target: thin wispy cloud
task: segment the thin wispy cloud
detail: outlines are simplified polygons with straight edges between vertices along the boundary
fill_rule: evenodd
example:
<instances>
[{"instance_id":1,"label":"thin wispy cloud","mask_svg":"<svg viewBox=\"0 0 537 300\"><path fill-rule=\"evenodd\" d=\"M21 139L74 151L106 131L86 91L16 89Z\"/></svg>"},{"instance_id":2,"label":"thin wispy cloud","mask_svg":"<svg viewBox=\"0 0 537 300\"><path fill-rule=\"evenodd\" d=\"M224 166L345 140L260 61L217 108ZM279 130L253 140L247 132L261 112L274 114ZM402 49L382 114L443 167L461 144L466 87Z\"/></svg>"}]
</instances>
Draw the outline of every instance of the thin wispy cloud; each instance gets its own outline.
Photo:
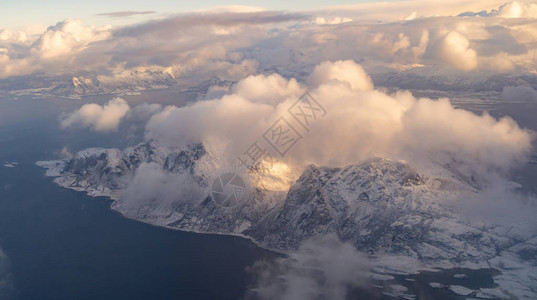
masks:
<instances>
[{"instance_id":1,"label":"thin wispy cloud","mask_svg":"<svg viewBox=\"0 0 537 300\"><path fill-rule=\"evenodd\" d=\"M128 17L136 15L143 15L154 14L157 12L155 11L117 11L115 12L100 13L95 15L97 16L108 17L117 18L121 18Z\"/></svg>"},{"instance_id":2,"label":"thin wispy cloud","mask_svg":"<svg viewBox=\"0 0 537 300\"><path fill-rule=\"evenodd\" d=\"M307 15L299 13L290 13L274 11L264 11L262 12L242 12L238 13L234 12L214 13L181 14L164 19L151 21L142 24L126 27L116 32L116 36L137 36L147 34L163 34L168 35L169 30L176 31L187 28L205 26L220 26L257 25L305 20L309 18Z\"/></svg>"}]
</instances>

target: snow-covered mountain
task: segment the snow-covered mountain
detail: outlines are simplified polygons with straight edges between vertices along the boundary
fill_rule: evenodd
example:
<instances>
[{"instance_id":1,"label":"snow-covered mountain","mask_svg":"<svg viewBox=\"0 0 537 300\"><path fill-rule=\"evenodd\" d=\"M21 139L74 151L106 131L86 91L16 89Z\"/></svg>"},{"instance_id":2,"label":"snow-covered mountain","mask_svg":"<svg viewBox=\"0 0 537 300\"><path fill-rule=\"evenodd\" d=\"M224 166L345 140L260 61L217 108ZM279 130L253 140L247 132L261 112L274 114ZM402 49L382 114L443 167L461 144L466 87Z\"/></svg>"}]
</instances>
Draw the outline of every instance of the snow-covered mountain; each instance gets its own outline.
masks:
<instances>
[{"instance_id":1,"label":"snow-covered mountain","mask_svg":"<svg viewBox=\"0 0 537 300\"><path fill-rule=\"evenodd\" d=\"M118 200L120 193L128 184L133 177L138 167L143 163L153 162L158 163L168 170L180 172L186 170L193 165L192 159L199 157L203 154L203 147L195 146L173 154L170 149L160 146L157 142L141 143L134 147L127 148L122 151L118 149L90 148L79 152L70 159L55 161L37 162L41 166L47 168L47 176L59 176L55 181L61 186L85 192L93 196L105 196Z\"/></svg>"},{"instance_id":2,"label":"snow-covered mountain","mask_svg":"<svg viewBox=\"0 0 537 300\"><path fill-rule=\"evenodd\" d=\"M4 90L11 93L20 94L43 95L52 95L66 97L77 97L86 95L107 94L131 92L147 90L167 88L177 84L177 81L171 72L167 70L136 69L134 70L126 70L111 74L97 74L84 72L54 76L36 75L18 77L14 79L10 78L0 80L0 91Z\"/></svg>"},{"instance_id":3,"label":"snow-covered mountain","mask_svg":"<svg viewBox=\"0 0 537 300\"><path fill-rule=\"evenodd\" d=\"M233 81L223 80L218 77L215 76L195 86L192 86L186 89L186 93L187 92L194 95L205 95L210 89L215 87L222 88L227 88L231 86L234 82Z\"/></svg>"},{"instance_id":4,"label":"snow-covered mountain","mask_svg":"<svg viewBox=\"0 0 537 300\"><path fill-rule=\"evenodd\" d=\"M528 232L520 234L515 226L482 223L458 212L446 205L446 199L473 199L480 190L462 177L445 169L442 177L432 177L421 174L407 163L378 158L341 168L308 166L287 193L253 188L253 193L260 197L251 197L233 207L220 206L211 200L210 191L214 169L217 163L201 144L179 149L171 149L153 141L122 150L116 149L88 149L80 152L70 159L37 163L47 169L47 175L56 177L55 182L63 187L86 192L91 195L104 195L114 199L113 208L128 217L160 226L184 230L246 236L265 248L291 252L310 239L335 234L340 240L352 243L359 250L377 255L400 255L436 266L493 267L506 272L498 279L508 286L519 284L519 295L532 294L537 290L534 279L537 275L536 260L537 246L536 237ZM176 199L167 205L160 205L157 198L133 203L124 193L143 164L152 164L166 174L188 176L201 192L188 199Z\"/></svg>"},{"instance_id":5,"label":"snow-covered mountain","mask_svg":"<svg viewBox=\"0 0 537 300\"><path fill-rule=\"evenodd\" d=\"M177 85L180 81L184 81L182 86L187 92L197 95L204 95L212 87L229 87L235 82L214 77L200 83L187 78L176 78L171 70L165 69L130 69L108 74L99 74L83 72L53 76L49 75L32 75L0 79L0 94L7 93L41 95L52 95L66 97L78 97L86 95L122 93L167 88ZM526 86L537 90L537 75L531 74L510 74L479 72L463 72L444 68L437 66L427 66L414 68L404 71L396 71L385 68L375 68L368 70L375 85L392 89L401 89L415 91L428 90L463 93L501 92L505 87L514 86ZM271 63L261 64L256 74L262 74L267 75L277 73L286 78L295 78L302 82L306 81L314 65L304 63L296 58L294 63L284 65ZM289 52L291 57L303 57L301 53Z\"/></svg>"},{"instance_id":6,"label":"snow-covered mountain","mask_svg":"<svg viewBox=\"0 0 537 300\"><path fill-rule=\"evenodd\" d=\"M72 96L82 95L105 94L138 91L165 88L172 86L177 83L175 79L170 73L149 71L133 71L126 75L110 77L112 76L76 76L71 78L71 80L61 83L50 88L50 94L62 96Z\"/></svg>"},{"instance_id":7,"label":"snow-covered mountain","mask_svg":"<svg viewBox=\"0 0 537 300\"><path fill-rule=\"evenodd\" d=\"M444 91L467 92L501 92L505 87L512 86L524 86L537 88L537 76L533 74L510 74L479 72L464 72L453 70L449 70L436 66L423 67L413 68L402 72L396 71L376 71L371 72L371 76L376 86L380 86L408 90L425 90Z\"/></svg>"}]
</instances>

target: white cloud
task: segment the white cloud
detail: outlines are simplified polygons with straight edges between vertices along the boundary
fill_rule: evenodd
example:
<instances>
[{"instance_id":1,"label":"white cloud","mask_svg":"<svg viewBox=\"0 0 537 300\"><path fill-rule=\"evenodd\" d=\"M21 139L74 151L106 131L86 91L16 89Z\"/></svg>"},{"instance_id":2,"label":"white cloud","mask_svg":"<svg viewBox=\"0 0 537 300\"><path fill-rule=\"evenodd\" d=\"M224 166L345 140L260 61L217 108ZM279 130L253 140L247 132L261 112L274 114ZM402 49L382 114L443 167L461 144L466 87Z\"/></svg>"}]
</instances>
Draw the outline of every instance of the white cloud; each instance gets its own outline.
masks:
<instances>
[{"instance_id":1,"label":"white cloud","mask_svg":"<svg viewBox=\"0 0 537 300\"><path fill-rule=\"evenodd\" d=\"M0 41L4 42L8 42L25 43L27 40L27 35L25 32L19 31L14 31L7 29L4 29L0 30Z\"/></svg>"},{"instance_id":2,"label":"white cloud","mask_svg":"<svg viewBox=\"0 0 537 300\"><path fill-rule=\"evenodd\" d=\"M385 55L392 56L399 51L410 47L410 42L408 37L403 33L399 33L397 39L386 38L383 33L376 33L369 39L368 44L373 48L377 49Z\"/></svg>"},{"instance_id":3,"label":"white cloud","mask_svg":"<svg viewBox=\"0 0 537 300\"><path fill-rule=\"evenodd\" d=\"M314 23L318 25L334 25L343 23L352 22L352 19L348 18L344 18L336 17L328 20L323 17L319 17L315 19Z\"/></svg>"},{"instance_id":4,"label":"white cloud","mask_svg":"<svg viewBox=\"0 0 537 300\"><path fill-rule=\"evenodd\" d=\"M309 83L314 86L317 86L328 83L335 80L336 81L343 82L349 85L353 90L369 90L373 89L373 84L369 76L361 66L349 60L346 61L324 62L316 66L309 79Z\"/></svg>"},{"instance_id":5,"label":"white cloud","mask_svg":"<svg viewBox=\"0 0 537 300\"><path fill-rule=\"evenodd\" d=\"M277 74L272 74L267 76L262 75L254 76L250 76L240 81L232 87L232 92L245 98L252 102L259 103L277 104L272 101L280 101L296 94L300 89L298 82L294 79L288 80Z\"/></svg>"},{"instance_id":6,"label":"white cloud","mask_svg":"<svg viewBox=\"0 0 537 300\"><path fill-rule=\"evenodd\" d=\"M500 1L472 2L458 0L449 2L414 0L387 4L371 3L298 13L266 11L253 7L232 6L207 11L176 15L115 29L108 26L83 26L79 20L65 20L36 35L10 29L0 31L0 78L43 72L49 74L76 73L82 70L95 72L102 76L121 76L116 70L120 65L126 70L138 68L153 68L172 69L175 77L215 75L238 80L260 69L281 65L291 69L318 64L325 60L340 60L351 59L362 62L366 69L385 68L401 70L420 65L449 66L463 71L482 70L505 72L524 70L528 72L537 71L537 66L527 63L534 59L537 41L536 22L533 17L536 4L519 2L505 4ZM494 17L454 17L464 11L491 11L496 7Z\"/></svg>"},{"instance_id":7,"label":"white cloud","mask_svg":"<svg viewBox=\"0 0 537 300\"><path fill-rule=\"evenodd\" d=\"M105 132L117 130L120 120L126 115L130 108L127 102L120 98L114 98L104 105L103 106L96 104L85 104L79 109L71 113L61 122L61 127L66 128L77 125L84 127L88 127L99 132Z\"/></svg>"},{"instance_id":8,"label":"white cloud","mask_svg":"<svg viewBox=\"0 0 537 300\"><path fill-rule=\"evenodd\" d=\"M74 20L68 19L49 27L34 40L29 40L24 32L15 33L8 31L2 31L0 34L0 48L4 45L8 51L5 51L7 56L3 58L4 62L0 61L0 78L4 77L25 75L44 70L49 71L67 71L69 67L72 67L73 60L92 43L104 40L111 36L111 26L98 27L94 26L84 26L80 20Z\"/></svg>"},{"instance_id":9,"label":"white cloud","mask_svg":"<svg viewBox=\"0 0 537 300\"><path fill-rule=\"evenodd\" d=\"M467 11L463 13L459 14L459 16L466 17L473 17L477 16L482 17L497 17L513 19L520 18L537 18L537 3L517 1L512 1L503 4L496 9L493 9L489 11L485 10L482 10L478 12Z\"/></svg>"},{"instance_id":10,"label":"white cloud","mask_svg":"<svg viewBox=\"0 0 537 300\"><path fill-rule=\"evenodd\" d=\"M477 66L477 56L475 50L469 48L470 44L467 38L463 35L455 31L451 31L445 35L445 36L440 42L439 48L437 54L440 59L444 61L450 65L462 70L469 71L475 69Z\"/></svg>"},{"instance_id":11,"label":"white cloud","mask_svg":"<svg viewBox=\"0 0 537 300\"><path fill-rule=\"evenodd\" d=\"M72 20L68 19L48 28L47 30L40 38L37 42L35 48L43 59L50 59L62 56L62 59L65 59L65 55L70 56L85 49L90 43L103 40L109 38L111 35L111 26L95 27L97 26L83 26L81 20L76 19Z\"/></svg>"},{"instance_id":12,"label":"white cloud","mask_svg":"<svg viewBox=\"0 0 537 300\"><path fill-rule=\"evenodd\" d=\"M509 118L496 119L486 114L480 116L464 110L454 108L447 99L436 101L428 99L416 99L408 92L389 94L372 89L369 79L360 66L351 61L343 62L325 62L318 66L312 74L314 85L310 92L327 110L326 116L314 123L307 134L283 159L285 163L299 170L308 164L332 166L343 166L376 156L398 160L402 159L424 168L431 159L450 164L464 172L484 177L507 173L511 168L525 161L531 145L532 135ZM185 107L168 107L161 113L154 115L147 125L146 132L147 139L157 139L176 146L199 143L203 143L217 156L237 156L256 140L281 116L286 116L287 110L305 90L291 80L286 80L274 75L250 77L244 81L253 84L253 90L239 88L245 83L239 82L231 93L218 99L198 102ZM271 89L278 91L265 94L254 91L267 91ZM321 70L326 70L328 75L321 76Z\"/></svg>"}]
</instances>

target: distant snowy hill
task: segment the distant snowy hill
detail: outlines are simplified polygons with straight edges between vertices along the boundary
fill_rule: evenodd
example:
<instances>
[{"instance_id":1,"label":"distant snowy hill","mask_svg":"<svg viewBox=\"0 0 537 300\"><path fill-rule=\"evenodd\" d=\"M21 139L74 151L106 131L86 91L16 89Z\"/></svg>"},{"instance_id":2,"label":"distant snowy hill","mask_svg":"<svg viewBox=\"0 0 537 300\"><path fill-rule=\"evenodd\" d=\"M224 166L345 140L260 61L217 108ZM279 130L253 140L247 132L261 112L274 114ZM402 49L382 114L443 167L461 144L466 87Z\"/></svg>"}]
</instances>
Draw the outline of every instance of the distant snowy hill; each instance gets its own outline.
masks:
<instances>
[{"instance_id":1,"label":"distant snowy hill","mask_svg":"<svg viewBox=\"0 0 537 300\"><path fill-rule=\"evenodd\" d=\"M69 81L61 83L50 88L49 92L54 95L65 96L103 94L127 92L165 88L172 86L177 83L175 79L170 73L154 71L134 71L124 75L112 77L104 76L94 76L86 77L82 76L74 77Z\"/></svg>"},{"instance_id":2,"label":"distant snowy hill","mask_svg":"<svg viewBox=\"0 0 537 300\"><path fill-rule=\"evenodd\" d=\"M171 87L180 83L181 78L175 78L170 70L139 69L104 75L100 75L84 72L76 74L55 76L35 75L0 79L0 94L5 93L40 95L52 95L66 97L78 97L86 95L122 93L167 88ZM409 90L429 90L451 92L471 92L475 93L486 92L501 92L505 87L514 86L526 86L537 90L537 75L531 74L508 74L481 72L464 72L432 66L414 68L404 71L398 71L387 69L369 70L373 81L376 86ZM313 66L298 64L283 65L267 64L260 68L256 74L270 74L277 73L287 78L295 78L305 82ZM235 82L214 77L197 84L183 86L188 93L199 95L205 95L211 87L229 87Z\"/></svg>"},{"instance_id":3,"label":"distant snowy hill","mask_svg":"<svg viewBox=\"0 0 537 300\"><path fill-rule=\"evenodd\" d=\"M431 66L410 69L402 72L396 71L382 71L372 72L371 76L376 86L393 87L409 90L428 90L445 91L468 92L501 92L504 87L513 86L525 86L537 89L537 75L531 74L507 74L482 72L464 72L453 70L447 70L439 67Z\"/></svg>"},{"instance_id":4,"label":"distant snowy hill","mask_svg":"<svg viewBox=\"0 0 537 300\"><path fill-rule=\"evenodd\" d=\"M117 74L101 75L85 72L69 75L50 76L42 75L34 75L3 79L0 80L0 93L1 91L17 94L25 94L41 96L44 95L52 95L66 97L77 97L87 95L119 93L166 88L176 85L177 81L171 73L167 71L159 70L141 69L137 70L123 71Z\"/></svg>"}]
</instances>

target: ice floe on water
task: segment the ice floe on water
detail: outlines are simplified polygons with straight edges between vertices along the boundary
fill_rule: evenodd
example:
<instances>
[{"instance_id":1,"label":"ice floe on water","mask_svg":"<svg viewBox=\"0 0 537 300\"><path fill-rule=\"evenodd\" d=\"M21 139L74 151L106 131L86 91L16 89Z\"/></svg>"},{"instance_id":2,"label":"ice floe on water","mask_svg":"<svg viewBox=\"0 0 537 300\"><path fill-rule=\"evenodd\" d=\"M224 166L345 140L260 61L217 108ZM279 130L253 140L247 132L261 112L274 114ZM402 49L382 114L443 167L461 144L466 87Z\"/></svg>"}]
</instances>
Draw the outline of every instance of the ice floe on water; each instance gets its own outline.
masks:
<instances>
[{"instance_id":1,"label":"ice floe on water","mask_svg":"<svg viewBox=\"0 0 537 300\"><path fill-rule=\"evenodd\" d=\"M450 288L449 289L456 294L459 295L467 296L473 293L475 291L473 290L462 286L456 285L452 285L448 287Z\"/></svg>"},{"instance_id":2,"label":"ice floe on water","mask_svg":"<svg viewBox=\"0 0 537 300\"><path fill-rule=\"evenodd\" d=\"M6 161L3 165L4 167L9 168L13 168L17 166L18 164L18 162L12 161L14 162L10 162Z\"/></svg>"}]
</instances>

